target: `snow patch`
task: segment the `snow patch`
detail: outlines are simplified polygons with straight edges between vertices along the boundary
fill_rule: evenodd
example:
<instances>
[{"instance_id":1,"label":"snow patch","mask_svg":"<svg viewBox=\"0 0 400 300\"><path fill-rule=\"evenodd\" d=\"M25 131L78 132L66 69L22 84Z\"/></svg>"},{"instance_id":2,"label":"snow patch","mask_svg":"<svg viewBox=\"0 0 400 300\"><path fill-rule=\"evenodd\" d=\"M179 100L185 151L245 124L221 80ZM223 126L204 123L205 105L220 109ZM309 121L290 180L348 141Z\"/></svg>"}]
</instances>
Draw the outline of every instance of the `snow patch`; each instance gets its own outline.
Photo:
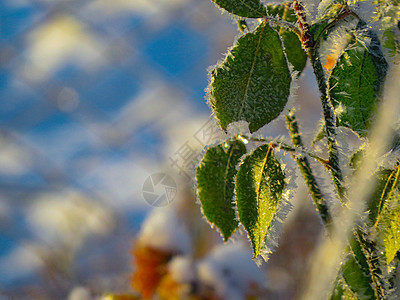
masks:
<instances>
[{"instance_id":1,"label":"snow patch","mask_svg":"<svg viewBox=\"0 0 400 300\"><path fill-rule=\"evenodd\" d=\"M247 295L253 292L254 287L264 288L265 282L265 277L263 273L251 259L252 255L251 251L241 243L235 243L222 245L215 248L210 255L198 264L198 268L199 280L206 285L214 288L218 296L224 299L241 300Z\"/></svg>"},{"instance_id":2,"label":"snow patch","mask_svg":"<svg viewBox=\"0 0 400 300\"><path fill-rule=\"evenodd\" d=\"M139 236L139 243L161 250L173 253L190 253L192 248L190 235L186 228L184 223L180 220L179 220L175 211L169 208L159 208L153 210L147 219L143 223Z\"/></svg>"}]
</instances>

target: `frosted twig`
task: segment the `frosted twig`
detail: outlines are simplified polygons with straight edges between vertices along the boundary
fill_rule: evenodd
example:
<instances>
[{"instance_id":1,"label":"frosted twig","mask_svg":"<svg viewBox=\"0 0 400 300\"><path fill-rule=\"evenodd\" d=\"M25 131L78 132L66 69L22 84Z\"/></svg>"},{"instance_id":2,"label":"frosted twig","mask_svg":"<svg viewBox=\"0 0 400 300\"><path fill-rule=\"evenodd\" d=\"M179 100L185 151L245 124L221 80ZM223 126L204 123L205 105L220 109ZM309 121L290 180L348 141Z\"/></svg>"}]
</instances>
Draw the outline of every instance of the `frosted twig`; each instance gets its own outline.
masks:
<instances>
[{"instance_id":1,"label":"frosted twig","mask_svg":"<svg viewBox=\"0 0 400 300\"><path fill-rule=\"evenodd\" d=\"M304 8L300 0L293 0L295 12L297 16L301 32L301 40L304 47L307 51L309 57L312 64L313 70L316 77L321 96L321 100L325 122L325 129L328 142L329 164L332 177L335 186L340 200L344 203L344 196L343 177L339 162L338 147L336 141L336 119L335 115L328 92L327 85L322 65L318 55L313 37L310 31L310 27L307 22Z\"/></svg>"},{"instance_id":2,"label":"frosted twig","mask_svg":"<svg viewBox=\"0 0 400 300\"><path fill-rule=\"evenodd\" d=\"M323 198L322 193L314 176L309 162L307 157L294 157L294 158L298 165L309 191L312 198L323 221L324 225L329 226L332 218L330 214L328 205L325 199ZM292 109L286 117L286 122L293 145L296 146L302 147L303 145L296 118Z\"/></svg>"},{"instance_id":3,"label":"frosted twig","mask_svg":"<svg viewBox=\"0 0 400 300\"><path fill-rule=\"evenodd\" d=\"M329 162L326 160L307 150L302 147L296 146L291 146L283 142L279 141L275 139L261 138L257 138L244 136L242 135L245 139L252 141L259 142L263 142L271 144L271 146L275 148L278 147L283 150L285 151L292 152L299 154L305 154L319 162L325 167L329 170Z\"/></svg>"}]
</instances>

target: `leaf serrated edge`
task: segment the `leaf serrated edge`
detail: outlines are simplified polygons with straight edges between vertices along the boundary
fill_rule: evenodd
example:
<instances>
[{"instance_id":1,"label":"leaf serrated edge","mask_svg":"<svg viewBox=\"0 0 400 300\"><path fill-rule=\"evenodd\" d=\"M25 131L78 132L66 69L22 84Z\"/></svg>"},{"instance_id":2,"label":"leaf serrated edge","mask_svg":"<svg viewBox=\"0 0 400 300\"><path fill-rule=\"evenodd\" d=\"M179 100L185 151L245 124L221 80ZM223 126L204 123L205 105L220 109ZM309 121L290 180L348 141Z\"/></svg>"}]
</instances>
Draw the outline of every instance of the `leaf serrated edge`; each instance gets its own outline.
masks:
<instances>
[{"instance_id":1,"label":"leaf serrated edge","mask_svg":"<svg viewBox=\"0 0 400 300\"><path fill-rule=\"evenodd\" d=\"M247 4L246 0L239 0L243 5L251 11L257 14L258 16L259 12ZM220 6L217 2L217 0L212 0L212 2L220 8L231 14L236 15L242 17L243 17L245 16L241 16L233 12L228 11L227 9L222 6ZM255 17L245 17L246 18L261 18L266 16L267 15L265 12L265 14ZM260 2L259 2L265 9L266 12L266 10L265 6Z\"/></svg>"}]
</instances>

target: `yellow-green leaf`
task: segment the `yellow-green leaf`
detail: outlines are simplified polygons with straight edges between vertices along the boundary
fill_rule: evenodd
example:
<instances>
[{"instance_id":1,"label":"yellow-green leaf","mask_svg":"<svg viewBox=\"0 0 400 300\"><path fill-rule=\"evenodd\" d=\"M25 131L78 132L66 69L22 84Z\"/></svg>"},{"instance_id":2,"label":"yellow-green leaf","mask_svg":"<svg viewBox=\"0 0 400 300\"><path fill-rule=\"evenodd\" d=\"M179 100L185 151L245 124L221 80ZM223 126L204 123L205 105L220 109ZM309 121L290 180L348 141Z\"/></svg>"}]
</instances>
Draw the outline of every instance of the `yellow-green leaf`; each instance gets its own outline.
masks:
<instances>
[{"instance_id":1,"label":"yellow-green leaf","mask_svg":"<svg viewBox=\"0 0 400 300\"><path fill-rule=\"evenodd\" d=\"M391 199L391 204L387 206L380 220L380 229L383 236L383 241L385 249L386 255L386 260L388 264L393 260L400 248L400 195L396 195L395 199Z\"/></svg>"},{"instance_id":2,"label":"yellow-green leaf","mask_svg":"<svg viewBox=\"0 0 400 300\"><path fill-rule=\"evenodd\" d=\"M390 192L382 199L382 207L379 214L377 222L377 226L378 232L385 249L386 259L388 265L392 261L397 253L400 249L400 192L398 186L398 181L400 173L400 168L398 167L394 173L393 171L392 176L395 172L394 180L393 181L393 177L389 177L387 186L390 188Z\"/></svg>"},{"instance_id":3,"label":"yellow-green leaf","mask_svg":"<svg viewBox=\"0 0 400 300\"><path fill-rule=\"evenodd\" d=\"M239 219L249 234L253 249L254 257L259 255L265 243L265 238L276 215L281 202L285 185L285 175L280 163L276 160L272 147L268 145L262 145L255 150L245 158L239 168L236 181L236 197Z\"/></svg>"}]
</instances>

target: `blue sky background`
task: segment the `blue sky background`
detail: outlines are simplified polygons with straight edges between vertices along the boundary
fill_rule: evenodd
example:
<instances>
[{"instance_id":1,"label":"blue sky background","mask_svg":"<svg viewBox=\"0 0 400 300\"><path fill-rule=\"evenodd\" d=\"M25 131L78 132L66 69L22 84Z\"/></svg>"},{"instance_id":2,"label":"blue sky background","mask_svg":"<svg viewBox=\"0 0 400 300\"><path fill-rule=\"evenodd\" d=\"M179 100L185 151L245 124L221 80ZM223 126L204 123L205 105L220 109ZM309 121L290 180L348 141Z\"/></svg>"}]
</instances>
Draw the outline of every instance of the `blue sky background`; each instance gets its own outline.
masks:
<instances>
[{"instance_id":1,"label":"blue sky background","mask_svg":"<svg viewBox=\"0 0 400 300\"><path fill-rule=\"evenodd\" d=\"M0 271L0 290L4 292L41 286L38 272L44 268L40 256L57 256L57 251L74 251L77 265L72 268L77 274L70 285L87 280L95 273L116 274L129 271L129 250L134 235L150 208L141 195L142 184L149 175L168 166L168 158L207 121L210 112L204 97L207 84L207 68L218 60L237 34L229 15L221 16L210 1L175 0L171 1L116 1L110 4L105 1L4 0L0 2ZM68 239L59 236L73 232L65 223L71 222L61 212L76 209L77 203L89 203L90 209L80 211L84 220L91 212L99 210L98 222L111 222L110 228L88 226L84 221L78 221L89 228L76 248L65 250ZM114 256L114 266L98 262Z\"/></svg>"},{"instance_id":2,"label":"blue sky background","mask_svg":"<svg viewBox=\"0 0 400 300\"><path fill-rule=\"evenodd\" d=\"M110 281L102 288L119 287L111 277L130 272L129 250L135 233L151 207L143 200L141 192L143 183L150 174L161 170L173 172L168 160L187 141L200 152L202 146L193 144L193 136L207 121L211 112L205 101L205 89L208 83L207 68L222 58L238 33L234 21L226 14L221 14L210 1L186 0L129 0L108 1L2 0L0 4L0 274L0 293L40 289L46 284L38 274L49 264L60 272L51 278L64 292L74 285L106 278ZM308 100L300 114L307 110L319 118L319 107L309 101L317 94L307 87L300 95ZM281 125L278 121L267 134L278 132ZM72 253L74 258L63 263L62 258ZM306 72L301 80L307 83L311 74ZM305 124L311 126L316 119L306 119Z\"/></svg>"}]
</instances>

